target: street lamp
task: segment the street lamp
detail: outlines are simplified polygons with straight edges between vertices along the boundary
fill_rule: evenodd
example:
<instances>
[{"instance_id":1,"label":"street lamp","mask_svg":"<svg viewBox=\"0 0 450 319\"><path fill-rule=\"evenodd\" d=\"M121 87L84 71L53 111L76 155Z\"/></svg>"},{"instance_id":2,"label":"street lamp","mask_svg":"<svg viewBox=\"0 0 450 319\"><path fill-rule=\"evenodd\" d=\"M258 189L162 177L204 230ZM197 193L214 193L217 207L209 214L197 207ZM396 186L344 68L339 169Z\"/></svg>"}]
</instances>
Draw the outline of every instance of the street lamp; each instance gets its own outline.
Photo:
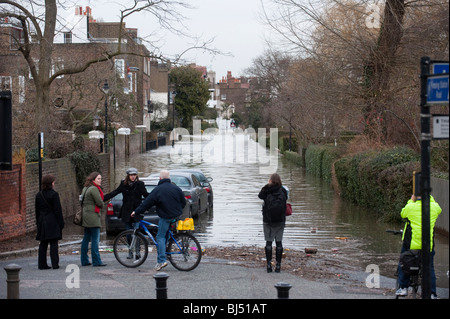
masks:
<instances>
[{"instance_id":1,"label":"street lamp","mask_svg":"<svg viewBox=\"0 0 450 319\"><path fill-rule=\"evenodd\" d=\"M103 86L101 90L105 95L105 132L104 141L105 149L105 153L108 153L108 105L107 103L109 90L110 90L108 83L109 82L105 79L104 85Z\"/></svg>"},{"instance_id":2,"label":"street lamp","mask_svg":"<svg viewBox=\"0 0 450 319\"><path fill-rule=\"evenodd\" d=\"M97 114L93 116L93 125L94 129L98 129L96 128L99 127L100 122L100 118Z\"/></svg>"},{"instance_id":3,"label":"street lamp","mask_svg":"<svg viewBox=\"0 0 450 319\"><path fill-rule=\"evenodd\" d=\"M169 103L173 105L173 111L172 124L173 132L172 147L174 147L175 139L175 102L176 92L175 90L171 92L169 92L169 94L170 98Z\"/></svg>"}]
</instances>

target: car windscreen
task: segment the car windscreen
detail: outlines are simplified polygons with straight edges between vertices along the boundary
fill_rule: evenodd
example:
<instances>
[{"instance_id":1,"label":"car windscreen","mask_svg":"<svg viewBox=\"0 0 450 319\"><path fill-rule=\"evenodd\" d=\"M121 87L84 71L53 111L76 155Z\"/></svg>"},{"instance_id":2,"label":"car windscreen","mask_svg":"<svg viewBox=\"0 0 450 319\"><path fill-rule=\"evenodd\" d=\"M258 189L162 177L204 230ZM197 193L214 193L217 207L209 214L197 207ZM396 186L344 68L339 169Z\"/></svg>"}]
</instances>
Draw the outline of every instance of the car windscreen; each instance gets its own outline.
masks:
<instances>
[{"instance_id":1,"label":"car windscreen","mask_svg":"<svg viewBox=\"0 0 450 319\"><path fill-rule=\"evenodd\" d=\"M188 178L183 176L171 176L171 181L179 187L187 187L191 186L191 184Z\"/></svg>"},{"instance_id":2,"label":"car windscreen","mask_svg":"<svg viewBox=\"0 0 450 319\"><path fill-rule=\"evenodd\" d=\"M207 182L206 178L203 174L194 172L195 173L193 173L196 178L201 182Z\"/></svg>"}]
</instances>

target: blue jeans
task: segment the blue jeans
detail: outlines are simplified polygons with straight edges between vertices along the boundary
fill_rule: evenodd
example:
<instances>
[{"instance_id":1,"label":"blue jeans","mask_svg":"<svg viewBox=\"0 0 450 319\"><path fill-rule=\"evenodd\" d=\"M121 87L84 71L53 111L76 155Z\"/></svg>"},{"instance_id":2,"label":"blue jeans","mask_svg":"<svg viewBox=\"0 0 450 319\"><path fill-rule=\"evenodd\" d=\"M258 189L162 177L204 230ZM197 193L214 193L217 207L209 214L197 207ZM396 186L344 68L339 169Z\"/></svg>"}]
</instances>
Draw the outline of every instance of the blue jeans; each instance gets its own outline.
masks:
<instances>
[{"instance_id":1,"label":"blue jeans","mask_svg":"<svg viewBox=\"0 0 450 319\"><path fill-rule=\"evenodd\" d=\"M100 227L94 227L90 228L86 227L84 229L84 236L81 245L81 265L83 266L89 264L88 249L89 251L89 242L91 242L91 248L92 262L93 266L97 266L103 263L100 257L99 249L100 231Z\"/></svg>"},{"instance_id":2,"label":"blue jeans","mask_svg":"<svg viewBox=\"0 0 450 319\"><path fill-rule=\"evenodd\" d=\"M168 219L160 218L159 221L158 228L158 232L156 237L156 241L158 245L157 252L158 256L157 259L157 263L162 263L166 262L166 248L167 236L170 224L170 223L172 219Z\"/></svg>"},{"instance_id":3,"label":"blue jeans","mask_svg":"<svg viewBox=\"0 0 450 319\"><path fill-rule=\"evenodd\" d=\"M431 294L437 295L436 294L436 279L434 265L434 257L435 253L434 248L431 252L430 256L431 262L430 268L431 278ZM404 274L399 263L398 268L398 279L400 287L401 288L407 288L409 287L410 277L409 275ZM402 246L401 253L403 253L406 249Z\"/></svg>"}]
</instances>

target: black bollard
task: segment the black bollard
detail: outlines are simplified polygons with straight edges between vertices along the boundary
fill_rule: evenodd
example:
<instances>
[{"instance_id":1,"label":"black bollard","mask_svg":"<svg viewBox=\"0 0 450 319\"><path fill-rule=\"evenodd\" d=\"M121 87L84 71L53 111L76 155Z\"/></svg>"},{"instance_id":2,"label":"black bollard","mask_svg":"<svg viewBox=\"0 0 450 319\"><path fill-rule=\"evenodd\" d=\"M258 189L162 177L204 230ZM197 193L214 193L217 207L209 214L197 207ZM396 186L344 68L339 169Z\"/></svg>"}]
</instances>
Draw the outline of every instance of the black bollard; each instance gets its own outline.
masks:
<instances>
[{"instance_id":1,"label":"black bollard","mask_svg":"<svg viewBox=\"0 0 450 319\"><path fill-rule=\"evenodd\" d=\"M276 290L277 288L278 299L289 299L289 291L292 286L288 283L282 282L278 282L275 286Z\"/></svg>"},{"instance_id":2,"label":"black bollard","mask_svg":"<svg viewBox=\"0 0 450 319\"><path fill-rule=\"evenodd\" d=\"M4 268L7 274L7 280L6 278L7 286L7 299L19 299L20 295L19 290L19 273L22 267L16 264L10 264L4 267Z\"/></svg>"},{"instance_id":3,"label":"black bollard","mask_svg":"<svg viewBox=\"0 0 450 319\"><path fill-rule=\"evenodd\" d=\"M167 299L167 280L169 277L169 275L165 273L158 273L154 275L153 278L155 278L156 284L156 299Z\"/></svg>"}]
</instances>

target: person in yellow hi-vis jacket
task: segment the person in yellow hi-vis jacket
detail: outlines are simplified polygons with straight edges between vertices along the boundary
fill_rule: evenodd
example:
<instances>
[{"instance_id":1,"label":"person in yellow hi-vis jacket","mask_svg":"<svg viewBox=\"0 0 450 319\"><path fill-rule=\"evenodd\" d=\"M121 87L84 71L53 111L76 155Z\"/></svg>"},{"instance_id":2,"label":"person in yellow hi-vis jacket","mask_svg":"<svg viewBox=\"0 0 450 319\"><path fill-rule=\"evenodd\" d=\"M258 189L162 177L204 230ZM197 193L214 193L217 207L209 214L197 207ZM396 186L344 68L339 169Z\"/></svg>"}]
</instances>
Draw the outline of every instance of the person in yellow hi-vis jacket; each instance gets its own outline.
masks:
<instances>
[{"instance_id":1,"label":"person in yellow hi-vis jacket","mask_svg":"<svg viewBox=\"0 0 450 319\"><path fill-rule=\"evenodd\" d=\"M408 250L422 250L422 201L420 196L411 195L411 198L401 212L401 217L406 220L402 238L403 243L401 252ZM431 269L431 297L436 299L436 279L434 267L434 257L435 253L434 248L434 229L435 223L442 210L438 203L434 199L430 194L430 227ZM408 292L409 280L409 275L405 274L399 265L398 278L400 286L396 293L399 296L406 296Z\"/></svg>"}]
</instances>

